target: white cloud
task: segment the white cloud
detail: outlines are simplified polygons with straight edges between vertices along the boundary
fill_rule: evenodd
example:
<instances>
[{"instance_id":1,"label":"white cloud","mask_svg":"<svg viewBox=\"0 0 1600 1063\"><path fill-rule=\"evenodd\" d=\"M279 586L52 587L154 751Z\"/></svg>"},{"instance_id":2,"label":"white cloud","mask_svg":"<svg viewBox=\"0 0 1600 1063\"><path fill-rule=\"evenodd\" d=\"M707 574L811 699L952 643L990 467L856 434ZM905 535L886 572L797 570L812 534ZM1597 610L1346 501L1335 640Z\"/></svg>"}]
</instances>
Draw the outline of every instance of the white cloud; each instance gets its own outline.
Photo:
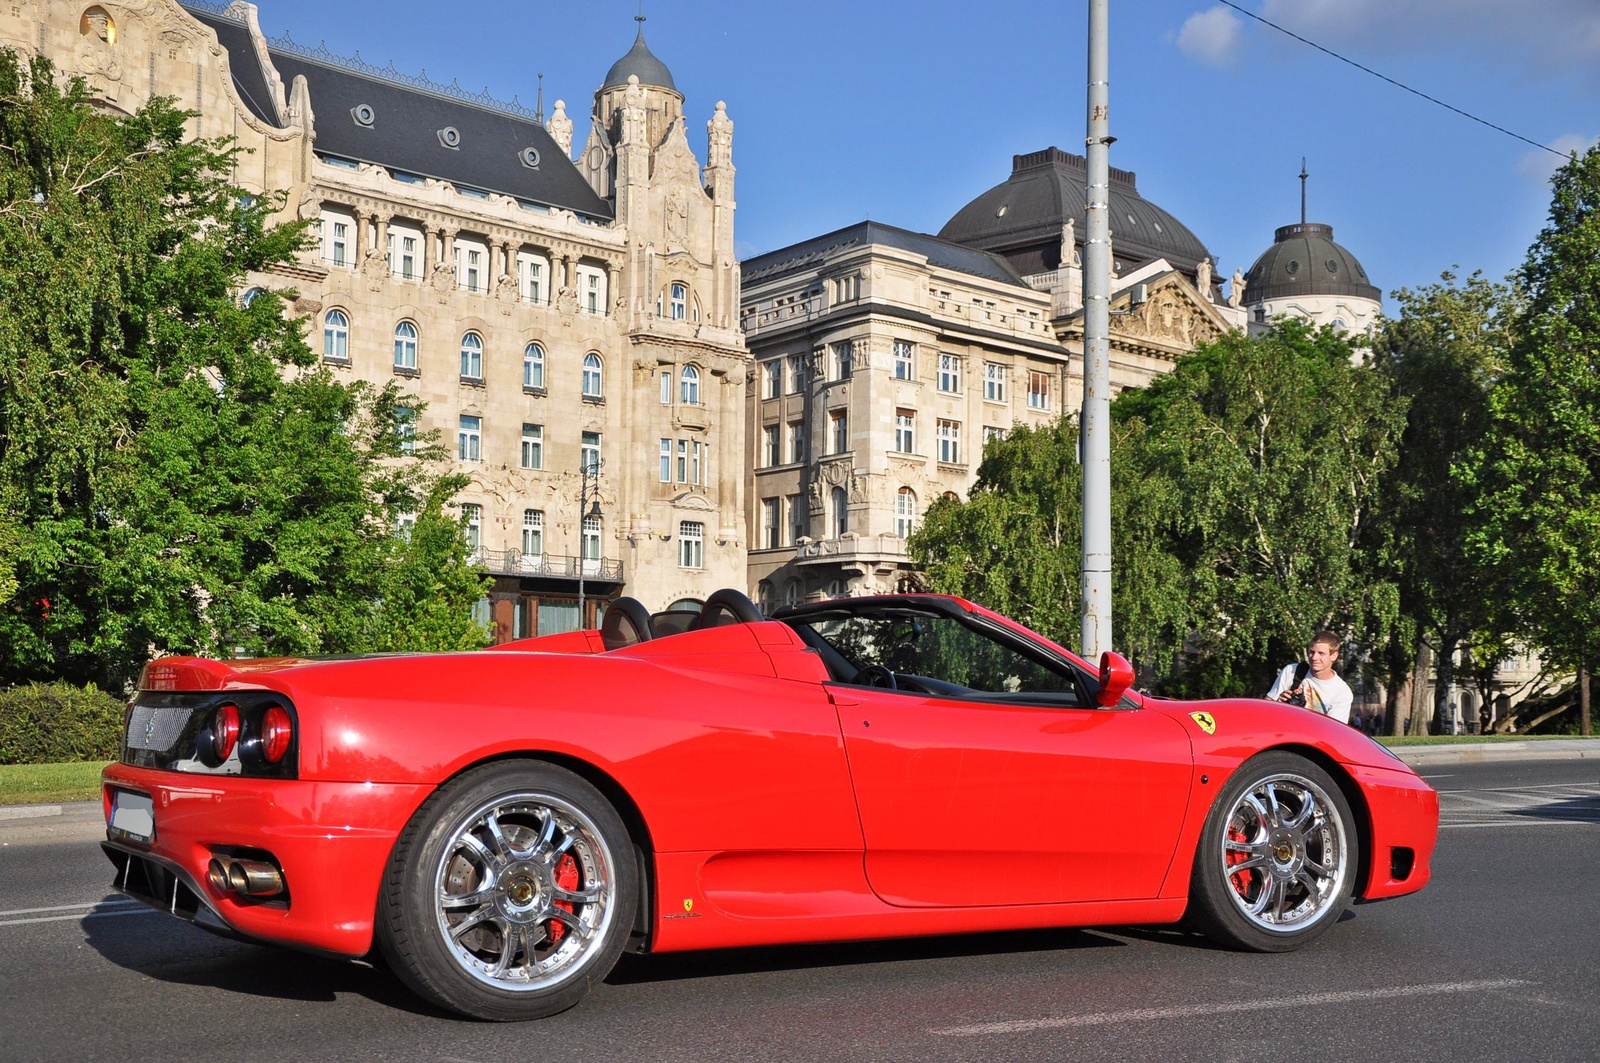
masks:
<instances>
[{"instance_id":1,"label":"white cloud","mask_svg":"<svg viewBox=\"0 0 1600 1063\"><path fill-rule=\"evenodd\" d=\"M1564 164L1564 158L1575 152L1581 154L1600 143L1600 137L1587 137L1577 134L1564 134L1551 142L1549 147L1560 153L1562 158L1541 149L1531 149L1519 158L1515 168L1517 172L1542 184L1548 182L1558 168Z\"/></svg>"},{"instance_id":2,"label":"white cloud","mask_svg":"<svg viewBox=\"0 0 1600 1063\"><path fill-rule=\"evenodd\" d=\"M1468 50L1484 58L1500 57L1542 74L1592 71L1600 59L1600 6L1593 0L1540 0L1520 3L1503 0L1258 0L1256 7L1261 16L1330 47L1359 51L1357 58Z\"/></svg>"},{"instance_id":3,"label":"white cloud","mask_svg":"<svg viewBox=\"0 0 1600 1063\"><path fill-rule=\"evenodd\" d=\"M1229 8L1218 6L1191 16L1184 22L1177 35L1176 44L1188 57L1217 68L1230 66L1240 53L1242 46L1242 22Z\"/></svg>"}]
</instances>

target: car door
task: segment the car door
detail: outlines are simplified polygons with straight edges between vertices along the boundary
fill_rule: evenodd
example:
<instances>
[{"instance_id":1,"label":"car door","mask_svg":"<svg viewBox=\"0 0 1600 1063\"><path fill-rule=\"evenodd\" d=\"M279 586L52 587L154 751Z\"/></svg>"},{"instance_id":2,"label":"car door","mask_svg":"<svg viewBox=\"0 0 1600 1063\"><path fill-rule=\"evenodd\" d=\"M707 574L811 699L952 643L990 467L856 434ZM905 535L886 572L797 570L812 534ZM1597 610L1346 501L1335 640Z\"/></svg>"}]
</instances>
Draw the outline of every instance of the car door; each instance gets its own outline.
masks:
<instances>
[{"instance_id":1,"label":"car door","mask_svg":"<svg viewBox=\"0 0 1600 1063\"><path fill-rule=\"evenodd\" d=\"M1188 736L1177 722L1157 711L1131 707L1102 708L1092 704L1094 689L1083 675L1053 691L1034 690L1040 673L1028 675L1031 662L1011 648L969 644L972 631L952 632L953 620L928 620L945 628L941 647L900 659L921 671L899 674L901 690L838 682L827 684L839 715L864 833L868 881L881 900L899 906L973 906L1154 898L1172 860L1190 789L1192 758ZM987 677L974 674L974 658L991 657ZM892 662L896 651L881 649L879 656Z\"/></svg>"}]
</instances>

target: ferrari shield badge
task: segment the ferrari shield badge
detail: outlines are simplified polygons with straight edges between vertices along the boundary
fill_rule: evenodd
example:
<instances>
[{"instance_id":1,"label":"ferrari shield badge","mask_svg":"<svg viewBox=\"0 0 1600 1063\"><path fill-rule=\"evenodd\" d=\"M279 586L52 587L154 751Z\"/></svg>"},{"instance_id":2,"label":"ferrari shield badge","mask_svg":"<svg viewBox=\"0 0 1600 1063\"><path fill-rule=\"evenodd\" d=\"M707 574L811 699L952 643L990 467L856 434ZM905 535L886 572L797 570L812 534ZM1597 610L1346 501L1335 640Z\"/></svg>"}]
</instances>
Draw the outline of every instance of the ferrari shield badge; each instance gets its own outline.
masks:
<instances>
[{"instance_id":1,"label":"ferrari shield badge","mask_svg":"<svg viewBox=\"0 0 1600 1063\"><path fill-rule=\"evenodd\" d=\"M691 913L694 906L694 900L685 898L683 902L683 906L685 913Z\"/></svg>"},{"instance_id":2,"label":"ferrari shield badge","mask_svg":"<svg viewBox=\"0 0 1600 1063\"><path fill-rule=\"evenodd\" d=\"M1208 735L1214 734L1216 730L1216 723L1212 715L1206 712L1191 712L1190 715L1198 727Z\"/></svg>"}]
</instances>

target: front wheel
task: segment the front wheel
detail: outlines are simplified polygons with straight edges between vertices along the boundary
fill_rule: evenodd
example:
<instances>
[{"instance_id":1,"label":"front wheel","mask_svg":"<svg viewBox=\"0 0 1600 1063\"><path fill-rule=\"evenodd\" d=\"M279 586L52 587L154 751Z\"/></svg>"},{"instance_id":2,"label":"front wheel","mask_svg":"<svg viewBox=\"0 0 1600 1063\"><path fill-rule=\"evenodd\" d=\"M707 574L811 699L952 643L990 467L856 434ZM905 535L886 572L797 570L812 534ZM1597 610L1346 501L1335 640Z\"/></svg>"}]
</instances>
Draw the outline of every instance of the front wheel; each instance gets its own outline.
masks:
<instances>
[{"instance_id":1,"label":"front wheel","mask_svg":"<svg viewBox=\"0 0 1600 1063\"><path fill-rule=\"evenodd\" d=\"M380 893L377 927L380 949L397 975L423 997L462 1014L499 1021L541 1018L571 1007L611 971L629 935L639 893L639 878L625 826L602 794L582 778L549 764L503 761L470 771L443 787L420 808L397 841Z\"/></svg>"},{"instance_id":2,"label":"front wheel","mask_svg":"<svg viewBox=\"0 0 1600 1063\"><path fill-rule=\"evenodd\" d=\"M1199 928L1223 944L1255 951L1280 952L1301 948L1323 934L1347 907L1354 887L1359 845L1353 814L1340 788L1324 770L1304 758L1287 752L1268 752L1243 764L1224 786L1206 821L1196 855L1189 907Z\"/></svg>"}]
</instances>

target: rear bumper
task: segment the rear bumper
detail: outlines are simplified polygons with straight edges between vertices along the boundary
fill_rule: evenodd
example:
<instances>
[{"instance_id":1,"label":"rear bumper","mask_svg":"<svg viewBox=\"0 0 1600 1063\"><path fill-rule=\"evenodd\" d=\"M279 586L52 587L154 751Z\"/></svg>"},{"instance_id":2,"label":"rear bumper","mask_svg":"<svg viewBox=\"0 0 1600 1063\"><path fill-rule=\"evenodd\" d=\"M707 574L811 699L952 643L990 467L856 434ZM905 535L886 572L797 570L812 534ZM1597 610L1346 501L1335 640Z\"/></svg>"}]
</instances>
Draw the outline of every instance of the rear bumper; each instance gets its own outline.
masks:
<instances>
[{"instance_id":1,"label":"rear bumper","mask_svg":"<svg viewBox=\"0 0 1600 1063\"><path fill-rule=\"evenodd\" d=\"M116 889L215 932L346 956L360 956L370 951L379 883L396 836L430 791L431 786L257 779L194 775L113 764L103 772L103 803L108 813L112 788L150 794L155 807L155 837L147 846L121 837L108 840L104 847L117 868ZM242 849L268 852L283 871L287 897L263 903L214 890L206 880L206 866L213 855Z\"/></svg>"},{"instance_id":2,"label":"rear bumper","mask_svg":"<svg viewBox=\"0 0 1600 1063\"><path fill-rule=\"evenodd\" d=\"M1344 766L1360 788L1368 808L1371 831L1371 842L1366 879L1357 893L1363 900L1375 900L1413 893L1423 888L1431 878L1431 859L1438 836L1439 806L1437 791L1408 769L1386 769L1348 765Z\"/></svg>"}]
</instances>

